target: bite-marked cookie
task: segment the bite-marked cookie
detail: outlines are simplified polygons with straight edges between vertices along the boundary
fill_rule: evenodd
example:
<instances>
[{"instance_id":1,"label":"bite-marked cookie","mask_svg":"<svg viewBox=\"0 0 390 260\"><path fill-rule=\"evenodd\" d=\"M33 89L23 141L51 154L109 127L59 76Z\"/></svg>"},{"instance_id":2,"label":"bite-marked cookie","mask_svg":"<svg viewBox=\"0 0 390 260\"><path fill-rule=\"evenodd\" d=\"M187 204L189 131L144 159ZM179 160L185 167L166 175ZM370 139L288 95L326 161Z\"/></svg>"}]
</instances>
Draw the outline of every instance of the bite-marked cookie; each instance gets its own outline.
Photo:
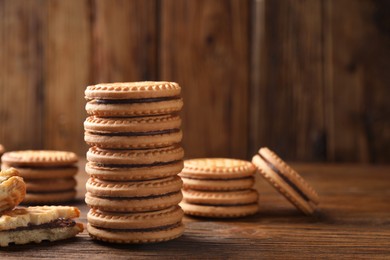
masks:
<instances>
[{"instance_id":1,"label":"bite-marked cookie","mask_svg":"<svg viewBox=\"0 0 390 260\"><path fill-rule=\"evenodd\" d=\"M106 181L94 178L89 178L86 184L86 191L96 196L103 197L116 197L120 198L125 197L142 197L155 196L178 192L181 190L182 184L182 179L178 176L174 176L161 179L150 180L146 181L134 181L130 182Z\"/></svg>"},{"instance_id":2,"label":"bite-marked cookie","mask_svg":"<svg viewBox=\"0 0 390 260\"><path fill-rule=\"evenodd\" d=\"M104 211L119 212L141 212L159 210L173 206L178 204L182 199L182 193L180 191L161 195L154 196L140 197L109 197L97 196L87 192L85 196L85 200L86 204L92 208L97 209Z\"/></svg>"},{"instance_id":3,"label":"bite-marked cookie","mask_svg":"<svg viewBox=\"0 0 390 260\"><path fill-rule=\"evenodd\" d=\"M212 179L198 179L192 178L182 177L183 183L183 189L190 189L204 191L225 191L240 190L251 189L254 184L254 177L247 177L235 179L224 179L220 180Z\"/></svg>"},{"instance_id":4,"label":"bite-marked cookie","mask_svg":"<svg viewBox=\"0 0 390 260\"><path fill-rule=\"evenodd\" d=\"M39 150L26 150L24 151L14 151L5 153L2 157L2 162L6 165L16 167L20 166L37 167L56 167L67 166L72 165L78 161L77 155L71 152L61 151Z\"/></svg>"},{"instance_id":5,"label":"bite-marked cookie","mask_svg":"<svg viewBox=\"0 0 390 260\"><path fill-rule=\"evenodd\" d=\"M69 190L53 192L27 192L24 199L22 203L25 204L30 204L34 205L39 204L49 204L51 203L56 204L66 202L73 200L76 196L76 191L75 189L71 189Z\"/></svg>"},{"instance_id":6,"label":"bite-marked cookie","mask_svg":"<svg viewBox=\"0 0 390 260\"><path fill-rule=\"evenodd\" d=\"M256 169L252 163L245 161L236 159L218 158L205 158L201 159L193 159L184 161L184 167L179 176L190 178L203 179L233 179L246 177L253 176L256 170Z\"/></svg>"},{"instance_id":7,"label":"bite-marked cookie","mask_svg":"<svg viewBox=\"0 0 390 260\"><path fill-rule=\"evenodd\" d=\"M0 246L4 247L9 245L10 243L19 244L25 244L33 242L38 243L44 240L54 241L73 237L83 231L83 223L77 223L72 219L79 217L80 212L76 207L58 206L37 206L39 207L18 208L4 213L0 218Z\"/></svg>"},{"instance_id":8,"label":"bite-marked cookie","mask_svg":"<svg viewBox=\"0 0 390 260\"><path fill-rule=\"evenodd\" d=\"M181 191L183 192L184 201L192 204L211 205L239 205L246 204L257 203L258 199L258 194L256 190L249 189L247 190L215 192L217 191L205 191L185 190Z\"/></svg>"},{"instance_id":9,"label":"bite-marked cookie","mask_svg":"<svg viewBox=\"0 0 390 260\"><path fill-rule=\"evenodd\" d=\"M242 217L252 215L257 213L259 209L259 205L256 203L241 205L204 205L187 203L186 201L183 201L179 204L187 215L215 218L231 218Z\"/></svg>"},{"instance_id":10,"label":"bite-marked cookie","mask_svg":"<svg viewBox=\"0 0 390 260\"><path fill-rule=\"evenodd\" d=\"M118 83L100 84L92 86L88 86L85 92L85 96L88 101L86 105L86 110L88 114L103 117L127 117L149 115L159 115L168 114L180 111L183 105L183 101L180 97L181 88L177 83L171 82L130 82L128 83Z\"/></svg>"},{"instance_id":11,"label":"bite-marked cookie","mask_svg":"<svg viewBox=\"0 0 390 260\"><path fill-rule=\"evenodd\" d=\"M26 186L22 178L18 176L17 170L11 168L0 172L0 214L4 211L12 209L20 203L24 199L26 192Z\"/></svg>"},{"instance_id":12,"label":"bite-marked cookie","mask_svg":"<svg viewBox=\"0 0 390 260\"><path fill-rule=\"evenodd\" d=\"M30 193L39 192L43 193L48 192L58 192L70 190L75 188L77 184L75 178L54 178L50 179L33 179L29 180L26 183L27 192Z\"/></svg>"},{"instance_id":13,"label":"bite-marked cookie","mask_svg":"<svg viewBox=\"0 0 390 260\"><path fill-rule=\"evenodd\" d=\"M88 222L92 225L96 227L108 229L147 229L167 226L175 224L181 222L182 218L184 214L182 209L178 206L173 206L166 209L155 211L135 213L131 212L124 212L126 213L118 212L106 212L94 209L90 209L87 216Z\"/></svg>"},{"instance_id":14,"label":"bite-marked cookie","mask_svg":"<svg viewBox=\"0 0 390 260\"><path fill-rule=\"evenodd\" d=\"M174 225L167 226L159 228L142 230L143 229L137 230L129 229L131 230L107 229L99 228L95 227L88 223L87 226L87 230L92 238L98 240L106 242L115 243L128 243L132 244L149 243L153 243L166 241L174 239L179 237L183 234L184 230L184 226L181 222Z\"/></svg>"},{"instance_id":15,"label":"bite-marked cookie","mask_svg":"<svg viewBox=\"0 0 390 260\"><path fill-rule=\"evenodd\" d=\"M261 148L258 153L253 157L252 161L256 166L263 177L270 183L284 196L294 205L299 209L306 214L312 214L319 202L318 194L315 191L301 176L273 152L267 148Z\"/></svg>"}]
</instances>

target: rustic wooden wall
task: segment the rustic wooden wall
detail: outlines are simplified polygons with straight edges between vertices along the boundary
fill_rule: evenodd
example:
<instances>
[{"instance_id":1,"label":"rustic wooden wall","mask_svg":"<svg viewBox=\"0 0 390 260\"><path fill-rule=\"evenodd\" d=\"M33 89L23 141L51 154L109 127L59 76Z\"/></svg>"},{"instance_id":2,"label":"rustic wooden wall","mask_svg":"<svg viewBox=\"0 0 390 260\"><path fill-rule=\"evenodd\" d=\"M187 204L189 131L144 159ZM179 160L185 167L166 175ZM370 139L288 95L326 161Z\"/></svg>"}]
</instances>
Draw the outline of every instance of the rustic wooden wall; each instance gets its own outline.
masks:
<instances>
[{"instance_id":1,"label":"rustic wooden wall","mask_svg":"<svg viewBox=\"0 0 390 260\"><path fill-rule=\"evenodd\" d=\"M387 1L361 0L211 0L109 0L0 0L0 141L8 150L27 149L62 149L84 154L87 148L83 141L82 123L85 118L83 91L87 85L102 82L152 80L166 80L177 81L182 85L185 102L183 113L184 145L187 157L218 156L249 158L261 146L268 146L288 160L390 163L390 108L389 101L390 72L390 5Z\"/></svg>"}]
</instances>

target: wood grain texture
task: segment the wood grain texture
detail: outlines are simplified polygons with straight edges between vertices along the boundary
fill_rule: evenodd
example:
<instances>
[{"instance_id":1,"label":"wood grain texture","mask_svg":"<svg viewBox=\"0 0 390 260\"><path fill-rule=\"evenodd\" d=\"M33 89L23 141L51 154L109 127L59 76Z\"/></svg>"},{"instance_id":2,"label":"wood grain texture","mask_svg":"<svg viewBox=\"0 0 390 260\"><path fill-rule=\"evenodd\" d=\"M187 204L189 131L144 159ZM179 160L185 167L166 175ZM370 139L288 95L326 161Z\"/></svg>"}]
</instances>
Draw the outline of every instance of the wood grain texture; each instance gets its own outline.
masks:
<instances>
[{"instance_id":1,"label":"wood grain texture","mask_svg":"<svg viewBox=\"0 0 390 260\"><path fill-rule=\"evenodd\" d=\"M1 256L5 258L27 257L31 259L52 257L54 255L59 258L76 258L143 259L156 257L167 259L276 259L316 259L320 258L333 259L386 259L390 257L390 206L388 202L390 182L390 166L378 167L348 164L294 164L292 165L320 194L320 209L314 217L305 217L258 175L256 187L259 191L261 211L256 215L251 217L231 220L216 220L205 218L185 217L186 230L183 236L170 242L147 245L115 245L93 242L85 231L78 238L54 243L45 242L37 245L13 246L1 250ZM81 208L81 221L86 223L87 207L84 202L86 173L82 170L85 162L81 162L78 177L78 201L73 204Z\"/></svg>"},{"instance_id":2,"label":"wood grain texture","mask_svg":"<svg viewBox=\"0 0 390 260\"><path fill-rule=\"evenodd\" d=\"M324 22L325 38L325 93L327 101L327 124L329 145L328 158L334 161L388 162L390 151L390 108L389 104L390 90L390 77L388 72L390 52L390 27L389 23L390 5L387 1L363 1L343 0L341 1L325 1L325 18ZM349 9L347 17L342 10Z\"/></svg>"},{"instance_id":3,"label":"wood grain texture","mask_svg":"<svg viewBox=\"0 0 390 260\"><path fill-rule=\"evenodd\" d=\"M44 10L39 6L44 2L40 1L33 2L31 1L0 1L0 117L0 142L5 146L6 150L13 149L25 149L37 148L42 146L43 138L42 134L43 112L43 95L42 91L43 77L43 36Z\"/></svg>"},{"instance_id":4,"label":"wood grain texture","mask_svg":"<svg viewBox=\"0 0 390 260\"><path fill-rule=\"evenodd\" d=\"M99 0L94 1L93 14L93 79L94 83L109 82L157 80L157 39L158 35L157 28L157 2L154 0L145 1L135 0L115 0L111 1Z\"/></svg>"},{"instance_id":5,"label":"wood grain texture","mask_svg":"<svg viewBox=\"0 0 390 260\"><path fill-rule=\"evenodd\" d=\"M184 146L187 158L204 156L234 157L243 158L247 157L248 133L248 124L249 64L249 1L232 0L226 1L181 1L163 0L161 4L161 38L159 72L160 79L176 81L181 84L185 104L183 114Z\"/></svg>"},{"instance_id":6,"label":"wood grain texture","mask_svg":"<svg viewBox=\"0 0 390 260\"><path fill-rule=\"evenodd\" d=\"M322 72L323 68L322 47L322 12L320 0L310 1L303 1L256 1L255 16L253 44L252 52L254 56L252 62L252 91L251 104L258 102L252 114L250 130L253 142L251 148L251 155L261 146L268 146L278 152L281 156L289 159L293 158L299 160L324 160L326 156L324 109L324 103L323 94L324 90ZM263 38L255 35L263 33Z\"/></svg>"},{"instance_id":7,"label":"wood grain texture","mask_svg":"<svg viewBox=\"0 0 390 260\"><path fill-rule=\"evenodd\" d=\"M78 0L66 1L55 0L46 2L47 6L47 18L49 22L47 25L47 32L45 40L45 64L44 105L45 109L44 114L44 148L49 149L66 150L73 151L79 154L84 154L87 148L81 144L85 143L83 139L84 132L83 125L86 115L83 111L85 106L84 91L90 81L91 47L91 34L90 7L87 0L79 1Z\"/></svg>"}]
</instances>

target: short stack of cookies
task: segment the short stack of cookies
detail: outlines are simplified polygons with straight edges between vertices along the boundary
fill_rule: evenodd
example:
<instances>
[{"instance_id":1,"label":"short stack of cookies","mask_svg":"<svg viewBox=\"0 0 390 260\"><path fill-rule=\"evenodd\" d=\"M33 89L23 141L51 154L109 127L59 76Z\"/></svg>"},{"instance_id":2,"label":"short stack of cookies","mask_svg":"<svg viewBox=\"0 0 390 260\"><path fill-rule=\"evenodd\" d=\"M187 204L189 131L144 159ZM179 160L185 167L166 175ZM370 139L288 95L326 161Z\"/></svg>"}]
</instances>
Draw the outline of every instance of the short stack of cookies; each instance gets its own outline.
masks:
<instances>
[{"instance_id":1,"label":"short stack of cookies","mask_svg":"<svg viewBox=\"0 0 390 260\"><path fill-rule=\"evenodd\" d=\"M87 191L85 200L91 209L87 216L88 223L87 229L91 237L98 240L115 243L147 243L164 241L173 239L183 234L184 228L182 223L183 211L178 205L182 198L181 188L183 183L178 175L182 169L184 152L180 144L182 137L181 120L178 114L182 107L183 102L180 96L181 88L176 82L133 82L127 83L100 84L86 87L85 96L87 101L86 110L90 116L84 121L85 137L86 143L91 146L87 154L86 172L90 177L86 185Z\"/></svg>"},{"instance_id":2,"label":"short stack of cookies","mask_svg":"<svg viewBox=\"0 0 390 260\"><path fill-rule=\"evenodd\" d=\"M206 158L202 159L197 159L185 160L184 164L184 168L180 174L183 181L183 200L181 206L186 214L196 216L222 218L231 218L247 216L257 213L259 209L258 200L258 193L253 187L255 181L254 176L256 169L254 165L250 162L236 159L216 158Z\"/></svg>"},{"instance_id":3,"label":"short stack of cookies","mask_svg":"<svg viewBox=\"0 0 390 260\"><path fill-rule=\"evenodd\" d=\"M62 151L40 150L25 150L23 151L13 151L4 153L2 157L2 169L15 168L26 183L27 191L26 195L23 201L24 204L36 204L61 203L73 200L76 195L76 187L77 183L75 179L78 169L77 164L78 158L76 154L72 152Z\"/></svg>"}]
</instances>

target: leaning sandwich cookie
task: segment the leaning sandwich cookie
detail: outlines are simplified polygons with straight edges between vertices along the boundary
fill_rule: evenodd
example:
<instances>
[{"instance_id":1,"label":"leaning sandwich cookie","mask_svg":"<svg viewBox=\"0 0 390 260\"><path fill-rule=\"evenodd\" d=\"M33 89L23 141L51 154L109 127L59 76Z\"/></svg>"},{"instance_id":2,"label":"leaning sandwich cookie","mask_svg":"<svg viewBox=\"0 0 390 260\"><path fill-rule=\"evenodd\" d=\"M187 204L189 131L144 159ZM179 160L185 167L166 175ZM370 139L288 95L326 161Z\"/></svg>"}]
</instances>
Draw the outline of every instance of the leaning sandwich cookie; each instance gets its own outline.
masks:
<instances>
[{"instance_id":1,"label":"leaning sandwich cookie","mask_svg":"<svg viewBox=\"0 0 390 260\"><path fill-rule=\"evenodd\" d=\"M72 219L79 217L80 212L76 207L64 206L37 206L33 207L23 207L4 212L0 217L0 246L3 247L9 246L9 244L16 244L39 243L45 240L52 241L62 240L76 236L78 233L82 232L84 228L82 223L77 223Z\"/></svg>"},{"instance_id":2,"label":"leaning sandwich cookie","mask_svg":"<svg viewBox=\"0 0 390 260\"><path fill-rule=\"evenodd\" d=\"M313 214L319 201L318 195L314 189L293 169L288 165L278 156L274 152L265 147L260 149L256 155L252 158L252 162L258 169L260 174L277 190L302 212L308 215Z\"/></svg>"}]
</instances>

